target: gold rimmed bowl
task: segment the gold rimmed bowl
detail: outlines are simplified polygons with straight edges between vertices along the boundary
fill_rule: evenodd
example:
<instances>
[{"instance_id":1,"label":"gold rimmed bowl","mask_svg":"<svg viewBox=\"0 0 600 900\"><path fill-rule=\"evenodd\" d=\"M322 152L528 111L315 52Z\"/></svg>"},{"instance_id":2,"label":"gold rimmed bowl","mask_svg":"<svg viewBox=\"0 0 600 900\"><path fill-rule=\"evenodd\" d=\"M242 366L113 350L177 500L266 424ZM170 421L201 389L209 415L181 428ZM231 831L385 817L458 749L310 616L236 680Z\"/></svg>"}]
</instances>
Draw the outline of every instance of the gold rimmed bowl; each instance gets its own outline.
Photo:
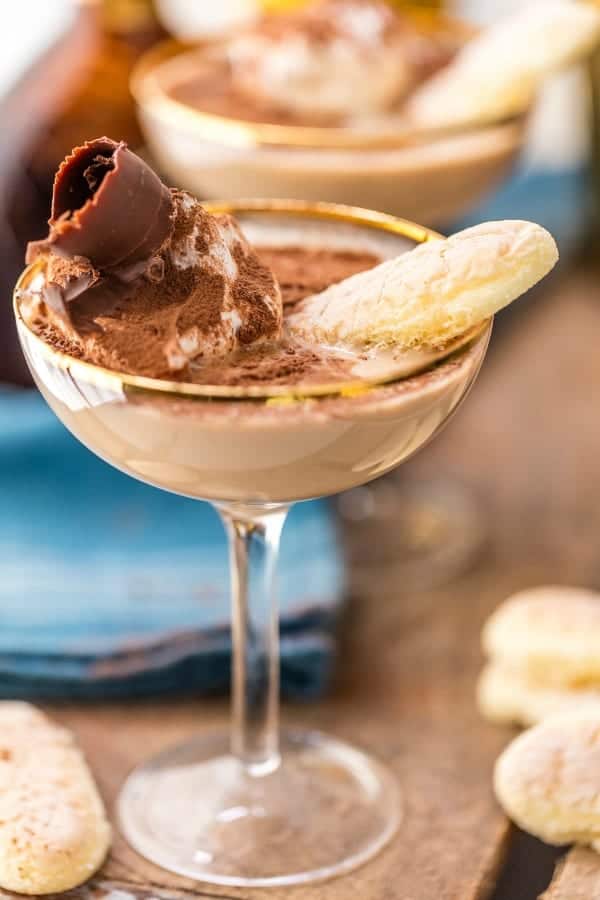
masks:
<instances>
[{"instance_id":1,"label":"gold rimmed bowl","mask_svg":"<svg viewBox=\"0 0 600 900\"><path fill-rule=\"evenodd\" d=\"M21 303L44 275L42 264L36 263L23 272L15 293L15 312L19 335L28 364L43 395L64 424L98 455L134 476L172 491L200 498L247 502L282 502L330 494L362 484L390 470L416 451L442 426L466 394L484 358L492 322L487 322L392 380L355 381L325 385L250 387L205 385L140 377L103 369L57 351L31 330L21 313ZM232 212L255 245L332 246L369 248L384 258L395 256L417 244L440 237L433 231L391 216L343 206L285 201L245 201L208 205L209 212Z\"/></svg>"},{"instance_id":2,"label":"gold rimmed bowl","mask_svg":"<svg viewBox=\"0 0 600 900\"><path fill-rule=\"evenodd\" d=\"M215 53L214 42L191 48L169 41L153 49L141 59L130 82L150 152L171 181L203 198L286 197L311 201L322 200L376 209L441 226L469 211L507 175L524 144L527 115L460 129L445 129L417 132L392 119L367 127L321 127L246 121L206 111L175 99L169 89ZM427 18L424 28L444 30L459 44L474 33L464 22L437 14Z\"/></svg>"}]
</instances>

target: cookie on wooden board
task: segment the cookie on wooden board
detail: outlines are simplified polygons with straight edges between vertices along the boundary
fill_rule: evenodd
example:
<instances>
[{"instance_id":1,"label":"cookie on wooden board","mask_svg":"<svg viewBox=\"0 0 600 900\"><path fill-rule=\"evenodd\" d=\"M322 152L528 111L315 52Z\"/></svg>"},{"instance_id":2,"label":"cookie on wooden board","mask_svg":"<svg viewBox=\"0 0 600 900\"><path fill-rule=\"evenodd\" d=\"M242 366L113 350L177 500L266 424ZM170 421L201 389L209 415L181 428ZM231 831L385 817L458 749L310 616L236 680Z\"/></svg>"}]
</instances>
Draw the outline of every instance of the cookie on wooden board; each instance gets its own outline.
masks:
<instances>
[{"instance_id":1,"label":"cookie on wooden board","mask_svg":"<svg viewBox=\"0 0 600 900\"><path fill-rule=\"evenodd\" d=\"M524 830L551 844L561 845L573 842L600 847L600 709L586 709L577 713L563 713L548 718L517 737L500 756L495 766L494 785L497 798L509 817Z\"/></svg>"},{"instance_id":2,"label":"cookie on wooden board","mask_svg":"<svg viewBox=\"0 0 600 900\"><path fill-rule=\"evenodd\" d=\"M536 682L547 685L600 686L600 593L580 588L560 586L542 586L515 594L498 607L484 626L482 637L483 648L488 658L508 669L520 671Z\"/></svg>"},{"instance_id":3,"label":"cookie on wooden board","mask_svg":"<svg viewBox=\"0 0 600 900\"><path fill-rule=\"evenodd\" d=\"M500 724L513 724L527 727L536 724L549 716L560 712L581 711L584 707L593 706L600 710L600 687L573 687L558 685L548 685L542 682L535 681L528 677L526 672L505 668L500 663L490 662L483 670L478 681L477 690L477 699L479 710L485 718L492 722Z\"/></svg>"},{"instance_id":4,"label":"cookie on wooden board","mask_svg":"<svg viewBox=\"0 0 600 900\"><path fill-rule=\"evenodd\" d=\"M90 878L103 862L109 848L111 832L99 794L83 756L70 732L54 724L41 712L29 704L20 702L0 702L0 889L27 894L59 893L75 887Z\"/></svg>"}]
</instances>

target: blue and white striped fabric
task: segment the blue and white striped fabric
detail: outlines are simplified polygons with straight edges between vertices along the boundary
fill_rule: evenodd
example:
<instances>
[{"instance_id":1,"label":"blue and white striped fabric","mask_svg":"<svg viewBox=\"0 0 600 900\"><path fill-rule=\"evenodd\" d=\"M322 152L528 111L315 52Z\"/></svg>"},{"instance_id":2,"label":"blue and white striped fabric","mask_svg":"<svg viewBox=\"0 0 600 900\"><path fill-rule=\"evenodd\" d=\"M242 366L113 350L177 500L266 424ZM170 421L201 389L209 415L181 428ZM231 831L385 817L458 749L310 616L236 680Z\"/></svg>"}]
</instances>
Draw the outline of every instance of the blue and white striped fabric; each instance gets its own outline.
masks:
<instances>
[{"instance_id":1,"label":"blue and white striped fabric","mask_svg":"<svg viewBox=\"0 0 600 900\"><path fill-rule=\"evenodd\" d=\"M167 494L133 480L94 457L64 429L34 391L7 391L0 393L0 697L102 697L178 692L217 692L227 689L230 652L226 540L219 519L209 505ZM296 505L284 532L279 582L282 617L282 687L287 696L312 697L324 690L332 665L335 644L334 629L343 594L343 564L331 512L324 501Z\"/></svg>"}]
</instances>

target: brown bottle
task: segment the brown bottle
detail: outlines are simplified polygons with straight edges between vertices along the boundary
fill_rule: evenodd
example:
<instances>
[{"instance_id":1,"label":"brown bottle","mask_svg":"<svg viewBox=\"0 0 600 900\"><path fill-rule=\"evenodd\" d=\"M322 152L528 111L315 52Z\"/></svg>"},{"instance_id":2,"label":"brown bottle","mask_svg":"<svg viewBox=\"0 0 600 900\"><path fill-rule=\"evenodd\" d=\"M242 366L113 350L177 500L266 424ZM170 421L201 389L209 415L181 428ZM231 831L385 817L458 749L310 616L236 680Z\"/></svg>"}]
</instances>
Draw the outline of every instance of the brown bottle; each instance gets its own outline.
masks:
<instances>
[{"instance_id":1,"label":"brown bottle","mask_svg":"<svg viewBox=\"0 0 600 900\"><path fill-rule=\"evenodd\" d=\"M133 148L139 145L141 138L128 85L131 69L142 52L164 35L153 13L152 0L79 0L73 25L38 59L33 61L30 70L0 104L0 119L5 125L0 153L0 282L3 300L0 309L0 382L28 383L29 379L17 343L10 300L15 281L22 267L26 242L46 234L54 172L69 150L87 139L105 135L126 140Z\"/></svg>"}]
</instances>

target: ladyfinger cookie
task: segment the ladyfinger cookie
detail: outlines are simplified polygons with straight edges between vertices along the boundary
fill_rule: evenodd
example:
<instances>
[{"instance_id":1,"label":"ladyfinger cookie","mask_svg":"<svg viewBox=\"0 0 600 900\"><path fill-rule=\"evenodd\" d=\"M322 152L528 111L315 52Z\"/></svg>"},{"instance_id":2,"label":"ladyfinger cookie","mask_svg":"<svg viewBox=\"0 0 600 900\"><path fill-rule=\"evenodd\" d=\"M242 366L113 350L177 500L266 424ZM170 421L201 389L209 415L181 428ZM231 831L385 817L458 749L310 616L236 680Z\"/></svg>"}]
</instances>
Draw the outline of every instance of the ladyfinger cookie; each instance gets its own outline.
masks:
<instances>
[{"instance_id":1,"label":"ladyfinger cookie","mask_svg":"<svg viewBox=\"0 0 600 900\"><path fill-rule=\"evenodd\" d=\"M503 21L486 29L466 45L451 63L417 89L410 102L408 114L413 125L419 128L459 127L505 118L526 111L544 78L549 74L591 52L600 40L600 10L592 3L575 0L543 0L537 3L528 4Z\"/></svg>"},{"instance_id":2,"label":"ladyfinger cookie","mask_svg":"<svg viewBox=\"0 0 600 900\"><path fill-rule=\"evenodd\" d=\"M18 702L0 702L0 887L5 890L28 894L60 893L75 887L90 878L103 862L110 844L110 829L99 794L81 752L68 731L54 724L42 713L30 704Z\"/></svg>"},{"instance_id":3,"label":"ladyfinger cookie","mask_svg":"<svg viewBox=\"0 0 600 900\"><path fill-rule=\"evenodd\" d=\"M586 589L557 586L542 586L517 593L504 602L489 618L483 629L482 642L484 651L490 659L508 669L521 671L530 679L546 685L600 687L600 594Z\"/></svg>"},{"instance_id":4,"label":"ladyfinger cookie","mask_svg":"<svg viewBox=\"0 0 600 900\"><path fill-rule=\"evenodd\" d=\"M497 761L494 778L496 796L509 817L523 829L551 844L579 843L594 844L600 840L600 710L587 709L581 712L552 716L519 736L509 745Z\"/></svg>"},{"instance_id":5,"label":"ladyfinger cookie","mask_svg":"<svg viewBox=\"0 0 600 900\"><path fill-rule=\"evenodd\" d=\"M584 688L545 684L533 680L520 670L511 670L498 663L491 662L483 670L477 684L477 699L479 710L485 718L492 722L500 724L515 724L527 727L536 724L549 716L564 712L580 711L589 707L600 710L600 686Z\"/></svg>"},{"instance_id":6,"label":"ladyfinger cookie","mask_svg":"<svg viewBox=\"0 0 600 900\"><path fill-rule=\"evenodd\" d=\"M431 240L374 268L351 277L304 301L297 312L288 318L288 327L297 334L332 345L347 346L357 349L382 348L408 349L441 347L483 321L514 300L535 284L552 269L558 258L558 251L553 237L541 226L526 221L500 221L481 224L460 232L445 240Z\"/></svg>"}]
</instances>

